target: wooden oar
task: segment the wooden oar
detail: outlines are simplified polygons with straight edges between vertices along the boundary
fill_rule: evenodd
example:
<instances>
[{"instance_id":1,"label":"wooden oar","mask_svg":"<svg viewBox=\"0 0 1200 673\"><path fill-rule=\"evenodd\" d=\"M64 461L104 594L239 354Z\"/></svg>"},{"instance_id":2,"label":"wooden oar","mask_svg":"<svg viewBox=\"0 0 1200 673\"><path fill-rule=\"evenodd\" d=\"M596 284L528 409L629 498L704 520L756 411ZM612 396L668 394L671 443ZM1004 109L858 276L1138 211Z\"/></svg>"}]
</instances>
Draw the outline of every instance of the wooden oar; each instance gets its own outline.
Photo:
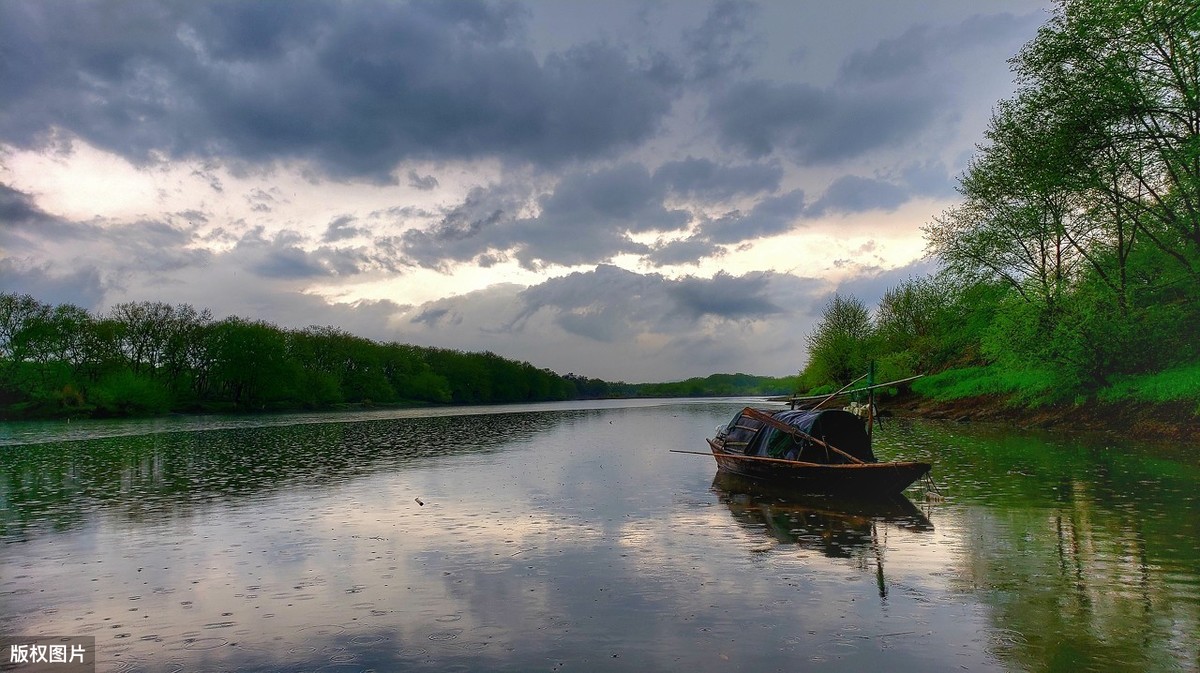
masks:
<instances>
[{"instance_id":1,"label":"wooden oar","mask_svg":"<svg viewBox=\"0 0 1200 673\"><path fill-rule=\"evenodd\" d=\"M866 462L813 436L774 418L770 415L747 406L741 413L771 426L783 432L809 440L848 459L854 463L862 464Z\"/></svg>"}]
</instances>

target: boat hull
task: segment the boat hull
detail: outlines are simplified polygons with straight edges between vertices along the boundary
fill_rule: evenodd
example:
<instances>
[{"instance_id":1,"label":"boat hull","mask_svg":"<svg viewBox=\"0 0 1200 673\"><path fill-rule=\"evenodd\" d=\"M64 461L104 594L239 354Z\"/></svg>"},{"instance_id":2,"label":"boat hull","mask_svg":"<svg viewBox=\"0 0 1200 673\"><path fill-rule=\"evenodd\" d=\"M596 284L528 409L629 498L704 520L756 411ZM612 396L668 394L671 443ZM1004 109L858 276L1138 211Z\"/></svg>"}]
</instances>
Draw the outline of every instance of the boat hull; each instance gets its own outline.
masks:
<instances>
[{"instance_id":1,"label":"boat hull","mask_svg":"<svg viewBox=\"0 0 1200 673\"><path fill-rule=\"evenodd\" d=\"M825 494L845 494L868 498L893 496L900 493L931 470L931 464L918 462L889 462L854 464L819 464L782 460L757 460L725 451L719 442L709 439L709 444L719 470L802 493Z\"/></svg>"}]
</instances>

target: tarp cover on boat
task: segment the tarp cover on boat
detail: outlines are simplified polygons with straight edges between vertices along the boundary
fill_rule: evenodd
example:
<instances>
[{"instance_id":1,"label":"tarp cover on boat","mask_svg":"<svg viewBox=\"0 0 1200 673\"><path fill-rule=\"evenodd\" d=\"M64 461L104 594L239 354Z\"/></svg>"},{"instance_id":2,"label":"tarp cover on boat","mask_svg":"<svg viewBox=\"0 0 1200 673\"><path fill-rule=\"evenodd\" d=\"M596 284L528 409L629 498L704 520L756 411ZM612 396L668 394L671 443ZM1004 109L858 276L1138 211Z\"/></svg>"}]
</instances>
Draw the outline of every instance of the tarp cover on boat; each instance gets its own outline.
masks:
<instances>
[{"instance_id":1,"label":"tarp cover on boat","mask_svg":"<svg viewBox=\"0 0 1200 673\"><path fill-rule=\"evenodd\" d=\"M842 456L808 440L800 439L740 412L725 428L725 445L728 450L742 450L744 455L791 459L811 462L836 464L852 462ZM858 416L846 411L829 409L825 410L788 410L771 413L774 418L866 462L877 462L870 445L864 422Z\"/></svg>"}]
</instances>

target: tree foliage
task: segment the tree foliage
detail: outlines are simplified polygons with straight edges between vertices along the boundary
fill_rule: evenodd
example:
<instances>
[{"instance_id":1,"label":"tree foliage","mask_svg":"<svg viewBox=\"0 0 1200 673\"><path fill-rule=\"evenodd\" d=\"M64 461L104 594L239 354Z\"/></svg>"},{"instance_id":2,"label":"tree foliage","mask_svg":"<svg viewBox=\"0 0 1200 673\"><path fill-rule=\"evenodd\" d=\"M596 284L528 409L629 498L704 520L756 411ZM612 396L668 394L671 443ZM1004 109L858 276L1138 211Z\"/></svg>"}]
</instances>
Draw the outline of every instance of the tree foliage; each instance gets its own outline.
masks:
<instances>
[{"instance_id":1,"label":"tree foliage","mask_svg":"<svg viewBox=\"0 0 1200 673\"><path fill-rule=\"evenodd\" d=\"M962 201L925 228L929 249L963 285L986 281L1006 284L1014 293L996 304L993 324L980 343L985 358L1010 368L1036 367L1052 371L1064 389L1086 391L1106 386L1113 375L1162 369L1196 356L1196 345L1179 338L1195 322L1200 273L1200 3L1147 0L1063 1L1053 17L1011 62L1021 87L1013 98L998 105L980 150L961 181Z\"/></svg>"},{"instance_id":2,"label":"tree foliage","mask_svg":"<svg viewBox=\"0 0 1200 673\"><path fill-rule=\"evenodd\" d=\"M73 305L49 306L28 295L0 294L0 416L15 417L66 414L119 415L163 413L167 411L228 410L250 411L331 407L338 404L463 403L523 402L568 399L579 394L571 380L524 362L515 362L491 353L471 353L368 340L329 326L287 331L265 322L232 317L217 322L207 310L158 302L127 302L95 316Z\"/></svg>"},{"instance_id":3,"label":"tree foliage","mask_svg":"<svg viewBox=\"0 0 1200 673\"><path fill-rule=\"evenodd\" d=\"M1095 394L1121 376L1162 371L1200 358L1200 104L1200 3L1196 0L1062 0L1048 24L1010 61L1019 86L1013 98L997 103L984 138L958 185L962 199L924 228L929 252L943 266L939 276L906 282L886 292L874 317L876 341L864 340L874 357L900 371L983 365L1005 374L1037 373L1008 379L1050 381L1064 399ZM825 383L843 379L830 369L823 322L810 343L810 371Z\"/></svg>"},{"instance_id":4,"label":"tree foliage","mask_svg":"<svg viewBox=\"0 0 1200 673\"><path fill-rule=\"evenodd\" d=\"M861 301L854 297L835 294L826 305L821 319L807 338L809 360L803 375L805 380L811 382L847 383L866 371L870 361L876 352L875 331L869 311Z\"/></svg>"},{"instance_id":5,"label":"tree foliage","mask_svg":"<svg viewBox=\"0 0 1200 673\"><path fill-rule=\"evenodd\" d=\"M793 393L797 388L796 377L777 378L721 373L679 382L630 384L555 372L489 352L477 353L372 341L327 325L287 331L266 322L233 317L215 321L209 311L157 302L127 302L97 316L72 305L48 306L27 295L0 294L0 418L64 415L142 415L178 411L251 411L329 408L344 404L484 404L547 401L581 398L766 395Z\"/></svg>"}]
</instances>

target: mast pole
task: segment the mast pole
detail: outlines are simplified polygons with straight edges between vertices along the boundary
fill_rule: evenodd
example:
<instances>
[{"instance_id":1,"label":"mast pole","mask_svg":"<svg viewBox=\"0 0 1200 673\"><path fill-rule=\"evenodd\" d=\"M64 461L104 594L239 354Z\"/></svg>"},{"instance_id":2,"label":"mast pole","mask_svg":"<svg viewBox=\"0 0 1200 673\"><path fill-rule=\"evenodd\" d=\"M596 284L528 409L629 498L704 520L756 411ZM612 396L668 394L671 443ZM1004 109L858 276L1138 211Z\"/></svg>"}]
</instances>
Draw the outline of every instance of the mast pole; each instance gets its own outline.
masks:
<instances>
[{"instance_id":1,"label":"mast pole","mask_svg":"<svg viewBox=\"0 0 1200 673\"><path fill-rule=\"evenodd\" d=\"M875 360L871 359L868 374L868 390L869 388L868 407L867 432L870 446L873 435L875 400L874 382L875 374Z\"/></svg>"}]
</instances>

